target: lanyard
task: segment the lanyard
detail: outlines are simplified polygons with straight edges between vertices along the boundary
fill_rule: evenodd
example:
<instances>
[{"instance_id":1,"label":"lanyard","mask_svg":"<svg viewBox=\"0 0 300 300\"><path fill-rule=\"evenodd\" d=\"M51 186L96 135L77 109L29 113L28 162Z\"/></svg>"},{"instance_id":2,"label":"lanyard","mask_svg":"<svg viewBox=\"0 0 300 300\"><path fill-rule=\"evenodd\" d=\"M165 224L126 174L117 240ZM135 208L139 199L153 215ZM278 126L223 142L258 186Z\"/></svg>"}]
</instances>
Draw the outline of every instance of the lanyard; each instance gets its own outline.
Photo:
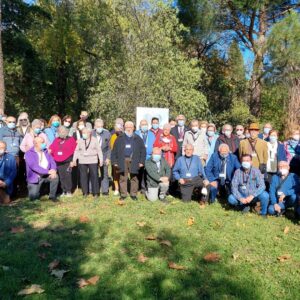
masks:
<instances>
[{"instance_id":1,"label":"lanyard","mask_svg":"<svg viewBox=\"0 0 300 300\"><path fill-rule=\"evenodd\" d=\"M11 134L12 143L14 146L15 134L17 132L13 131L12 130Z\"/></svg>"},{"instance_id":2,"label":"lanyard","mask_svg":"<svg viewBox=\"0 0 300 300\"><path fill-rule=\"evenodd\" d=\"M255 141L254 145L251 143L249 139L248 140L248 141L252 150L252 154L253 153L255 152L256 154L256 152L255 148L257 140Z\"/></svg>"},{"instance_id":3,"label":"lanyard","mask_svg":"<svg viewBox=\"0 0 300 300\"><path fill-rule=\"evenodd\" d=\"M251 171L252 169L249 170L249 174L248 177L247 175L245 179L245 172L242 173L243 180L243 184L247 184L246 185L250 182L249 181L251 175Z\"/></svg>"},{"instance_id":4,"label":"lanyard","mask_svg":"<svg viewBox=\"0 0 300 300\"><path fill-rule=\"evenodd\" d=\"M196 133L196 139L193 133L192 136L194 142L195 144L195 142L199 137L201 135Z\"/></svg>"},{"instance_id":5,"label":"lanyard","mask_svg":"<svg viewBox=\"0 0 300 300\"><path fill-rule=\"evenodd\" d=\"M85 151L87 151L88 150L91 143L91 137L90 140L88 144L88 146L86 140L85 141Z\"/></svg>"},{"instance_id":6,"label":"lanyard","mask_svg":"<svg viewBox=\"0 0 300 300\"><path fill-rule=\"evenodd\" d=\"M188 171L189 171L192 163L193 157L191 157L190 160L190 162L188 166L187 160L185 157L185 162L187 170Z\"/></svg>"},{"instance_id":7,"label":"lanyard","mask_svg":"<svg viewBox=\"0 0 300 300\"><path fill-rule=\"evenodd\" d=\"M5 160L5 154L4 154L1 161L0 165L0 169L1 169L3 164L4 164Z\"/></svg>"}]
</instances>

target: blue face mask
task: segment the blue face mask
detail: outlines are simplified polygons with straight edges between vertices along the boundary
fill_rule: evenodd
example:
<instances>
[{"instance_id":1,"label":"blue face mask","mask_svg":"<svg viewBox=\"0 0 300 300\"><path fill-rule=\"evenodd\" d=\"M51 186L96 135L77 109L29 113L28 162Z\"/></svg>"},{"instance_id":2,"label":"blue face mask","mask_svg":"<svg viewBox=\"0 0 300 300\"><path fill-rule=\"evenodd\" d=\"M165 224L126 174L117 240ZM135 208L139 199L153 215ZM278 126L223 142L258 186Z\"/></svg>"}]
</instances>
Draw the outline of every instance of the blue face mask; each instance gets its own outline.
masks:
<instances>
[{"instance_id":1,"label":"blue face mask","mask_svg":"<svg viewBox=\"0 0 300 300\"><path fill-rule=\"evenodd\" d=\"M147 125L143 125L142 127L141 125L141 130L142 132L146 132L148 130L148 126Z\"/></svg>"},{"instance_id":2,"label":"blue face mask","mask_svg":"<svg viewBox=\"0 0 300 300\"><path fill-rule=\"evenodd\" d=\"M157 130L159 128L159 124L152 124L152 128L155 130Z\"/></svg>"},{"instance_id":3,"label":"blue face mask","mask_svg":"<svg viewBox=\"0 0 300 300\"><path fill-rule=\"evenodd\" d=\"M159 162L161 159L161 155L157 154L153 154L152 157L153 161L155 162Z\"/></svg>"},{"instance_id":4,"label":"blue face mask","mask_svg":"<svg viewBox=\"0 0 300 300\"><path fill-rule=\"evenodd\" d=\"M133 133L129 134L129 133L125 131L126 136L128 137L132 137L133 135Z\"/></svg>"},{"instance_id":5,"label":"blue face mask","mask_svg":"<svg viewBox=\"0 0 300 300\"><path fill-rule=\"evenodd\" d=\"M82 139L87 140L88 139L88 135L86 134L82 134Z\"/></svg>"},{"instance_id":6,"label":"blue face mask","mask_svg":"<svg viewBox=\"0 0 300 300\"><path fill-rule=\"evenodd\" d=\"M96 129L97 133L101 134L103 132L103 128L98 128Z\"/></svg>"},{"instance_id":7,"label":"blue face mask","mask_svg":"<svg viewBox=\"0 0 300 300\"><path fill-rule=\"evenodd\" d=\"M270 143L274 143L279 139L275 136L271 136L269 137Z\"/></svg>"},{"instance_id":8,"label":"blue face mask","mask_svg":"<svg viewBox=\"0 0 300 300\"><path fill-rule=\"evenodd\" d=\"M264 128L263 130L264 134L268 135L271 130L271 128Z\"/></svg>"},{"instance_id":9,"label":"blue face mask","mask_svg":"<svg viewBox=\"0 0 300 300\"><path fill-rule=\"evenodd\" d=\"M59 128L60 122L58 121L54 121L53 123L52 121L52 126L57 128L58 126Z\"/></svg>"},{"instance_id":10,"label":"blue face mask","mask_svg":"<svg viewBox=\"0 0 300 300\"><path fill-rule=\"evenodd\" d=\"M215 132L210 130L208 132L207 130L207 134L210 138L211 137L215 135Z\"/></svg>"},{"instance_id":11,"label":"blue face mask","mask_svg":"<svg viewBox=\"0 0 300 300\"><path fill-rule=\"evenodd\" d=\"M185 122L184 120L178 120L178 124L180 127L184 126Z\"/></svg>"},{"instance_id":12,"label":"blue face mask","mask_svg":"<svg viewBox=\"0 0 300 300\"><path fill-rule=\"evenodd\" d=\"M16 125L15 123L8 123L7 126L9 129L15 129Z\"/></svg>"},{"instance_id":13,"label":"blue face mask","mask_svg":"<svg viewBox=\"0 0 300 300\"><path fill-rule=\"evenodd\" d=\"M46 143L42 143L40 146L41 151L42 150L45 150L47 148L47 144Z\"/></svg>"},{"instance_id":14,"label":"blue face mask","mask_svg":"<svg viewBox=\"0 0 300 300\"><path fill-rule=\"evenodd\" d=\"M35 128L34 131L34 133L38 135L39 134L41 133L41 129L39 128Z\"/></svg>"},{"instance_id":15,"label":"blue face mask","mask_svg":"<svg viewBox=\"0 0 300 300\"><path fill-rule=\"evenodd\" d=\"M242 167L245 169L250 169L251 165L251 163L249 162L242 162Z\"/></svg>"}]
</instances>

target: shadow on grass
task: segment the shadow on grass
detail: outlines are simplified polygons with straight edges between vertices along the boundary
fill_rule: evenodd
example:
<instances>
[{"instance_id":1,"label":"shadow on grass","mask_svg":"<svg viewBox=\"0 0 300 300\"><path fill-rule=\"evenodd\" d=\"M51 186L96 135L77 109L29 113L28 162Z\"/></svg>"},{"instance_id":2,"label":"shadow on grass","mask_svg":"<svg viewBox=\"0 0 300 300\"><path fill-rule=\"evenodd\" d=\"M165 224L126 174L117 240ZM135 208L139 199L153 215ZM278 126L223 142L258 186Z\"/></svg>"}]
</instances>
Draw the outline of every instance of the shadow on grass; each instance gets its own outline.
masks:
<instances>
[{"instance_id":1,"label":"shadow on grass","mask_svg":"<svg viewBox=\"0 0 300 300\"><path fill-rule=\"evenodd\" d=\"M233 298L242 299L259 299L255 286L255 278L245 277L243 284L235 281L236 275L235 270L229 267L228 262L225 256L219 262L211 263L205 262L202 258L209 252L216 252L221 251L214 241L204 241L200 253L194 248L195 242L192 236L187 235L183 236L168 229L161 229L158 233L149 225L128 232L124 231L120 240L110 236L110 229L113 225L110 219L99 220L95 223L80 223L79 219L66 219L59 215L48 224L42 224L43 214L47 208L29 203L21 203L13 207L0 207L0 216L1 220L0 229L0 299L15 299L19 290L31 284L40 284L45 291L44 294L34 296L30 299L229 299ZM48 264L57 258L60 262L58 269L70 270L63 279L59 280L50 275ZM97 285L78 289L77 280L82 277L87 278L100 274L101 278ZM168 261L184 266L187 270L174 270L168 268ZM24 232L13 234L10 231L12 227L24 227ZM146 262L142 263L136 258L142 253L149 258ZM40 216L42 220L28 221L32 215ZM157 240L146 240L148 234L155 234ZM51 243L51 247L42 247L40 243L45 242Z\"/></svg>"}]
</instances>

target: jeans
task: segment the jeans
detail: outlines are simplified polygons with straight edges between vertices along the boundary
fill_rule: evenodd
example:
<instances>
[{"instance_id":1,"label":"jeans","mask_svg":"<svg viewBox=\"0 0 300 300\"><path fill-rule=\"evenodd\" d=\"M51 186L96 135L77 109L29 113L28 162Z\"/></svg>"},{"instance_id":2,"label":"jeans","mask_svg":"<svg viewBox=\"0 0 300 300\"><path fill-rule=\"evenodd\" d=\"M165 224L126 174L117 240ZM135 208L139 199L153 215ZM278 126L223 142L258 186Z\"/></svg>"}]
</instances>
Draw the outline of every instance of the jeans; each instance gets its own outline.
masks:
<instances>
[{"instance_id":1,"label":"jeans","mask_svg":"<svg viewBox=\"0 0 300 300\"><path fill-rule=\"evenodd\" d=\"M284 198L284 201L276 203L280 206L282 213L286 208L290 207L294 207L296 211L297 207L297 195L295 194L293 194ZM268 213L271 215L273 215L277 213L275 210L274 205L276 204L271 204L268 209Z\"/></svg>"},{"instance_id":2,"label":"jeans","mask_svg":"<svg viewBox=\"0 0 300 300\"><path fill-rule=\"evenodd\" d=\"M38 183L28 183L28 191L29 195L28 195L30 200L34 200L39 199L40 195L40 190L43 184L48 183L50 184L50 189L49 198L54 199L56 198L56 194L58 186L59 180L58 176L54 179L52 179L49 177L40 178Z\"/></svg>"},{"instance_id":3,"label":"jeans","mask_svg":"<svg viewBox=\"0 0 300 300\"><path fill-rule=\"evenodd\" d=\"M228 198L228 200L229 204L233 206L237 206L241 208L243 208L259 201L260 201L261 206L261 210L260 214L262 215L266 215L269 201L269 194L265 191L263 191L263 192L253 199L250 203L246 204L241 203L240 201L235 198L233 194L230 194Z\"/></svg>"},{"instance_id":4,"label":"jeans","mask_svg":"<svg viewBox=\"0 0 300 300\"><path fill-rule=\"evenodd\" d=\"M146 196L149 201L156 201L158 198L158 196L160 200L163 200L166 196L166 194L169 188L169 184L161 183L160 182L158 187L148 187L146 192Z\"/></svg>"},{"instance_id":5,"label":"jeans","mask_svg":"<svg viewBox=\"0 0 300 300\"><path fill-rule=\"evenodd\" d=\"M218 183L218 187L216 188L210 185L210 202L213 203L214 203L218 193L219 190L222 198L224 195L225 197L229 197L228 196L230 192L230 184L225 183L225 185L220 185L219 181Z\"/></svg>"}]
</instances>

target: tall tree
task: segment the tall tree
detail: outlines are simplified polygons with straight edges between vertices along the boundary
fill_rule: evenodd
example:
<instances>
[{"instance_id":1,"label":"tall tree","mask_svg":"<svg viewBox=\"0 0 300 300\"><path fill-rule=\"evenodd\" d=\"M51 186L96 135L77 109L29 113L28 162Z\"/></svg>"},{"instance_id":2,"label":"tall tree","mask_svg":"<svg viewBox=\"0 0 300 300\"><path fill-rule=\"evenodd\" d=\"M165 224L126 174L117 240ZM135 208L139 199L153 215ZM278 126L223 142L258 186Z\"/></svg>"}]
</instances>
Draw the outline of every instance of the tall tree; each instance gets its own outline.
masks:
<instances>
[{"instance_id":1,"label":"tall tree","mask_svg":"<svg viewBox=\"0 0 300 300\"><path fill-rule=\"evenodd\" d=\"M3 59L2 42L2 0L0 0L0 110L4 111L5 105L5 90L4 73L4 63Z\"/></svg>"}]
</instances>

